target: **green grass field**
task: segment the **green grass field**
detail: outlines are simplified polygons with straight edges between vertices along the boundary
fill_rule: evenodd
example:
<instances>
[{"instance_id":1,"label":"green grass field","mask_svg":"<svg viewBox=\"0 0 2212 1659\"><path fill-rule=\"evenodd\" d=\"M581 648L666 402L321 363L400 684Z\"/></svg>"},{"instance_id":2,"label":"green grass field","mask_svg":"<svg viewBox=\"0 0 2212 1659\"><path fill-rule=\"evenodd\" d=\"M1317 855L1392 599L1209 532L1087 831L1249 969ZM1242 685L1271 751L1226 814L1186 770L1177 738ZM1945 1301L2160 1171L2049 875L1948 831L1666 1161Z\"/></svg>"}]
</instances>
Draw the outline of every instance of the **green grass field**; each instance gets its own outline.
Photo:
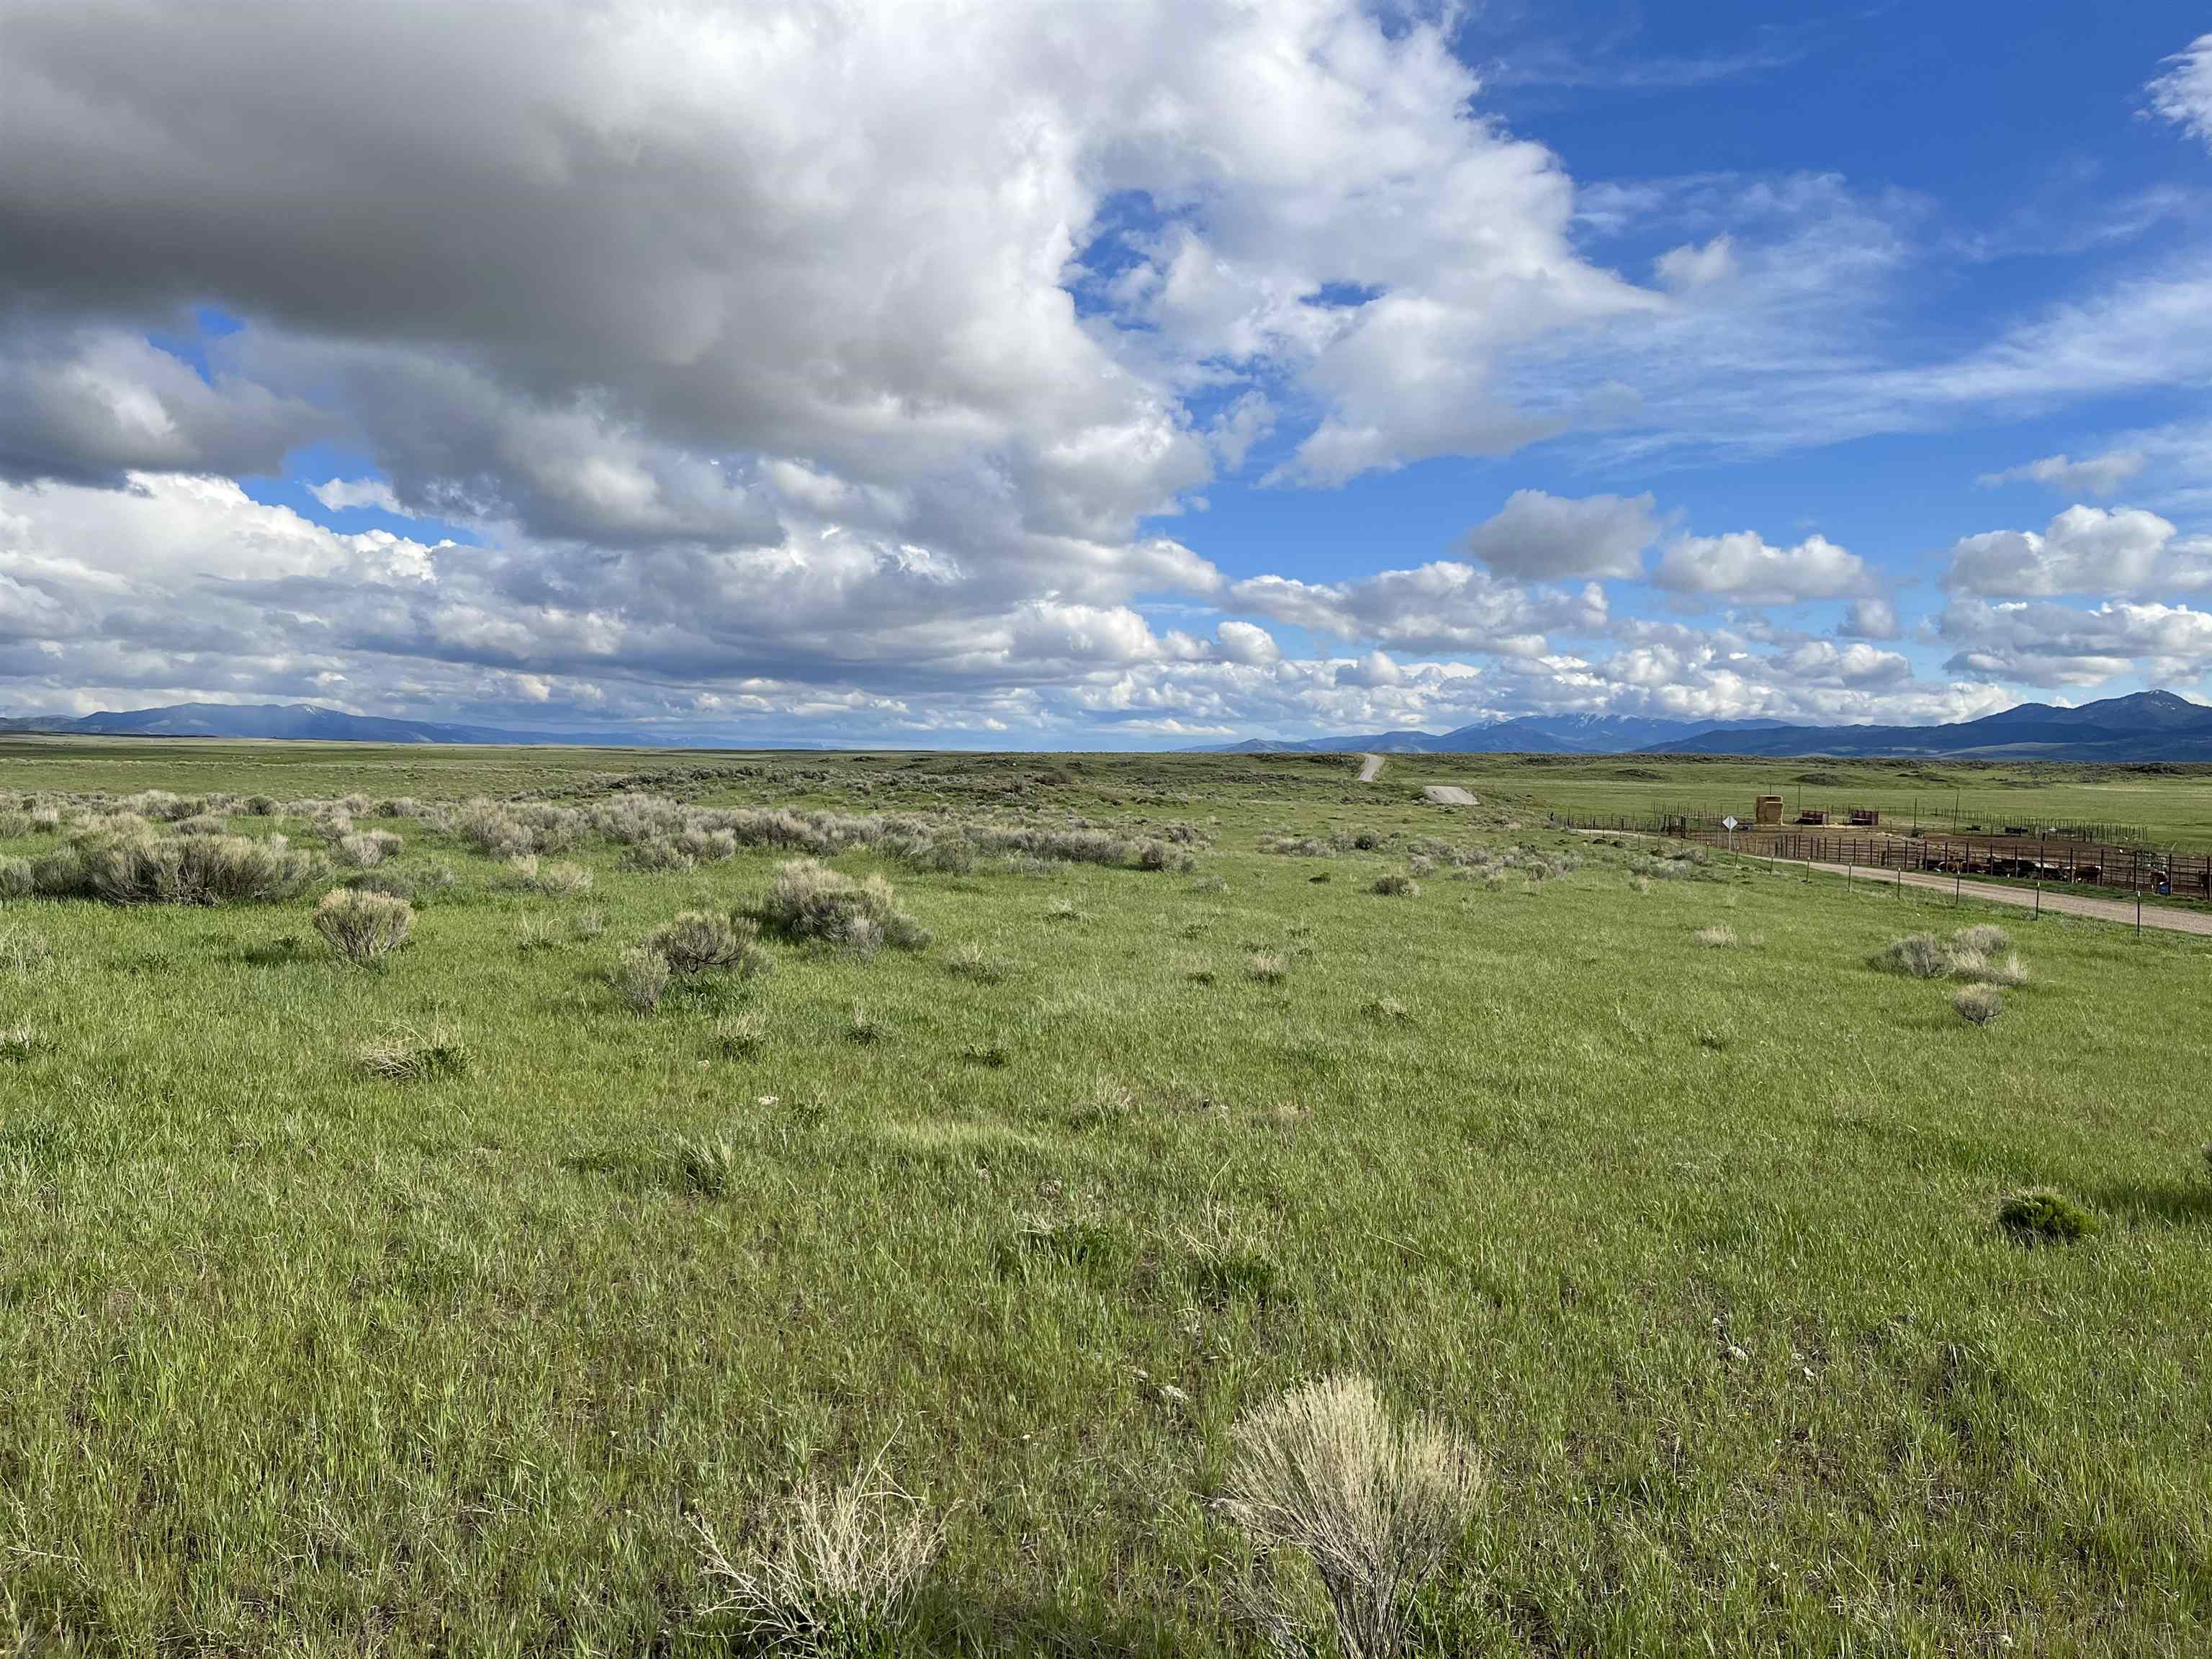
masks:
<instances>
[{"instance_id":1,"label":"green grass field","mask_svg":"<svg viewBox=\"0 0 2212 1659\"><path fill-rule=\"evenodd\" d=\"M577 811L635 783L698 809L788 806L1040 830L1081 818L1137 841L1194 832L1190 870L992 855L950 869L877 842L828 855L839 871L884 876L932 943L873 952L771 940L772 973L704 975L641 1013L610 982L620 953L681 911L750 904L796 850L762 844L657 871L599 832L549 854L589 869L588 891L542 893L438 817L355 817L404 842L375 872L416 891L412 938L379 969L343 963L318 938L313 908L343 867L282 901L202 907L19 896L0 915L0 1633L27 1653L611 1656L744 1652L705 1569L699 1522L739 1552L793 1490L882 1462L943 1532L914 1613L860 1652L1259 1655L1261 1635L1237 1609L1253 1545L1217 1504L1238 1418L1304 1379L1356 1370L1471 1441L1488 1469L1480 1510L1413 1610L1414 1651L1459 1655L2197 1655L2212 1645L2212 1191L2207 941L2002 915L2030 976L1985 1027L1954 1012L1955 986L1868 965L1898 935L1984 919L1938 903L1717 862L1658 871L1644 852L1545 831L1541 808L1754 793L1783 768L1407 757L1363 787L1342 757L740 756L31 741L0 745L0 787L63 805L60 825L6 823L0 855L46 857L95 792L518 798ZM2212 787L2135 774L2051 781L2054 807L2212 841ZM2081 1243L2026 1248L1996 1220L2008 1194L2049 1185L2102 1219ZM335 850L335 823L222 811L230 830ZM363 1067L376 1043L433 1054L411 1079ZM1421 805L1420 781L1470 782L1479 810ZM1346 842L1316 856L1260 851L1274 833ZM1421 857L1417 895L1370 890ZM2035 787L1985 777L1960 787L2012 799Z\"/></svg>"}]
</instances>

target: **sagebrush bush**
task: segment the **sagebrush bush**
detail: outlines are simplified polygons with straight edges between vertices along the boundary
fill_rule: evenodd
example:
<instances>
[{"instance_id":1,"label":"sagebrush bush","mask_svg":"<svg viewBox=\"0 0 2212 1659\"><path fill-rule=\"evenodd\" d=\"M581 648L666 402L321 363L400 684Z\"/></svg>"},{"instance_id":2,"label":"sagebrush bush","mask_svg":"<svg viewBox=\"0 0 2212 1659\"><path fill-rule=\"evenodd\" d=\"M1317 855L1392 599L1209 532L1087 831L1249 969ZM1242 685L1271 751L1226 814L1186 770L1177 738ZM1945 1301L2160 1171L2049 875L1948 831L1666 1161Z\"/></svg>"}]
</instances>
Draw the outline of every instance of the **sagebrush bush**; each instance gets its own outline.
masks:
<instances>
[{"instance_id":1,"label":"sagebrush bush","mask_svg":"<svg viewBox=\"0 0 2212 1659\"><path fill-rule=\"evenodd\" d=\"M571 860L539 860L537 854L527 855L528 869L520 874L523 884L538 892L554 896L568 896L590 890L594 878L589 868Z\"/></svg>"},{"instance_id":2,"label":"sagebrush bush","mask_svg":"<svg viewBox=\"0 0 2212 1659\"><path fill-rule=\"evenodd\" d=\"M1979 923L1959 929L1951 935L1952 944L1960 950L1976 952L1984 957L1991 957L2008 949L2011 943L2010 937L2003 927L1990 923Z\"/></svg>"},{"instance_id":3,"label":"sagebrush bush","mask_svg":"<svg viewBox=\"0 0 2212 1659\"><path fill-rule=\"evenodd\" d=\"M627 1005L638 1012L649 1012L658 1008L668 988L672 972L666 959L656 951L642 946L631 946L621 951L609 975L611 985Z\"/></svg>"},{"instance_id":4,"label":"sagebrush bush","mask_svg":"<svg viewBox=\"0 0 2212 1659\"><path fill-rule=\"evenodd\" d=\"M0 855L0 899L15 899L28 896L37 890L32 862L27 858Z\"/></svg>"},{"instance_id":5,"label":"sagebrush bush","mask_svg":"<svg viewBox=\"0 0 2212 1659\"><path fill-rule=\"evenodd\" d=\"M1340 1375L1294 1390L1241 1419L1234 1428L1224 1507L1231 1518L1269 1549L1297 1551L1313 1565L1334 1617L1336 1644L1346 1659L1394 1659L1404 1650L1409 1599L1443 1563L1474 1518L1481 1484L1480 1463L1449 1431L1425 1419L1395 1420L1375 1383L1364 1376Z\"/></svg>"},{"instance_id":6,"label":"sagebrush bush","mask_svg":"<svg viewBox=\"0 0 2212 1659\"><path fill-rule=\"evenodd\" d=\"M633 844L625 854L625 861L631 868L642 872L689 872L696 868L697 860L694 855L666 840L651 839Z\"/></svg>"},{"instance_id":7,"label":"sagebrush bush","mask_svg":"<svg viewBox=\"0 0 2212 1659\"><path fill-rule=\"evenodd\" d=\"M1370 891L1380 896L1418 897L1420 890L1418 881L1407 874L1391 872L1378 877L1371 884Z\"/></svg>"},{"instance_id":8,"label":"sagebrush bush","mask_svg":"<svg viewBox=\"0 0 2212 1659\"><path fill-rule=\"evenodd\" d=\"M689 976L715 970L732 971L749 977L770 970L774 959L759 945L759 924L752 917L734 912L726 915L698 909L683 912L644 940L646 947L660 954L674 974Z\"/></svg>"},{"instance_id":9,"label":"sagebrush bush","mask_svg":"<svg viewBox=\"0 0 2212 1659\"><path fill-rule=\"evenodd\" d=\"M2002 991L1995 984L1977 983L1963 987L1954 998L1954 1006L1961 1018L1978 1026L1989 1024L2000 1016L2003 1006Z\"/></svg>"},{"instance_id":10,"label":"sagebrush bush","mask_svg":"<svg viewBox=\"0 0 2212 1659\"><path fill-rule=\"evenodd\" d=\"M1952 969L1953 956L1946 942L1932 934L1923 933L1894 939L1873 960L1873 966L1919 978L1936 978L1948 975Z\"/></svg>"},{"instance_id":11,"label":"sagebrush bush","mask_svg":"<svg viewBox=\"0 0 2212 1659\"><path fill-rule=\"evenodd\" d=\"M762 925L786 938L796 940L817 940L868 953L882 944L908 950L926 948L930 938L927 930L897 906L891 886L878 875L855 880L811 859L799 859L782 863L755 910Z\"/></svg>"},{"instance_id":12,"label":"sagebrush bush","mask_svg":"<svg viewBox=\"0 0 2212 1659\"><path fill-rule=\"evenodd\" d=\"M33 862L33 878L38 890L52 896L87 896L119 904L154 902L192 905L276 901L295 896L324 872L321 861L312 854L293 850L281 836L258 839L227 836L161 836L143 829L118 835L96 829Z\"/></svg>"},{"instance_id":13,"label":"sagebrush bush","mask_svg":"<svg viewBox=\"0 0 2212 1659\"><path fill-rule=\"evenodd\" d=\"M416 884L410 877L400 872L380 869L362 872L346 878L343 885L355 890L379 892L393 897L411 900L416 896Z\"/></svg>"},{"instance_id":14,"label":"sagebrush bush","mask_svg":"<svg viewBox=\"0 0 2212 1659\"><path fill-rule=\"evenodd\" d=\"M316 906L313 921L318 931L343 960L360 966L378 963L406 944L413 924L412 906L405 900L384 894L348 888L336 888L327 892Z\"/></svg>"},{"instance_id":15,"label":"sagebrush bush","mask_svg":"<svg viewBox=\"0 0 2212 1659\"><path fill-rule=\"evenodd\" d=\"M757 1651L823 1656L888 1652L911 1617L919 1589L940 1547L942 1534L921 1500L903 1492L885 1474L881 1452L849 1480L836 1488L805 1481L768 1526L762 1541L739 1559L726 1553L708 1522L697 1521L706 1576L723 1591L711 1612L734 1623L738 1638Z\"/></svg>"},{"instance_id":16,"label":"sagebrush bush","mask_svg":"<svg viewBox=\"0 0 2212 1659\"><path fill-rule=\"evenodd\" d=\"M2069 1199L2055 1188L2041 1187L2025 1189L2008 1195L2001 1204L1996 1216L1999 1224L2025 1243L2071 1243L2094 1235L2102 1225L2095 1213Z\"/></svg>"}]
</instances>

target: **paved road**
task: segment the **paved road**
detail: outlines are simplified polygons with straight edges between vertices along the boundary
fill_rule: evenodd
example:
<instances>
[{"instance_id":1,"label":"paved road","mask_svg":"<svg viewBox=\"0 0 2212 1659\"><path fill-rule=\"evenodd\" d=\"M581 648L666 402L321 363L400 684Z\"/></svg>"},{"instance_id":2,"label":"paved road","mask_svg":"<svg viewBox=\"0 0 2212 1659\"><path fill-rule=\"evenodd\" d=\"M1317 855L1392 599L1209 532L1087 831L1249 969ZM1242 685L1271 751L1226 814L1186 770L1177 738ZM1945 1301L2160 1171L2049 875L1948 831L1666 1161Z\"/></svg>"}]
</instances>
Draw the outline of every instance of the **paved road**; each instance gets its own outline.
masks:
<instances>
[{"instance_id":1,"label":"paved road","mask_svg":"<svg viewBox=\"0 0 2212 1659\"><path fill-rule=\"evenodd\" d=\"M1382 756L1370 754L1363 757L1363 764L1357 781L1363 783L1374 781L1379 775L1384 763Z\"/></svg>"},{"instance_id":2,"label":"paved road","mask_svg":"<svg viewBox=\"0 0 2212 1659\"><path fill-rule=\"evenodd\" d=\"M2137 909L2132 900L2093 898L2074 892L2044 890L2040 907L2046 912L2134 925ZM2212 934L2212 911L2145 903L2141 913L2142 927L2202 935ZM2033 889L1966 880L1958 885L1962 895L1983 901L2033 908L2038 898ZM1808 867L1840 876L1850 873L1862 881L1893 885L1899 879L1898 872L1814 862ZM1954 885L1954 877L1907 872L1903 876L1905 885L1951 892Z\"/></svg>"}]
</instances>

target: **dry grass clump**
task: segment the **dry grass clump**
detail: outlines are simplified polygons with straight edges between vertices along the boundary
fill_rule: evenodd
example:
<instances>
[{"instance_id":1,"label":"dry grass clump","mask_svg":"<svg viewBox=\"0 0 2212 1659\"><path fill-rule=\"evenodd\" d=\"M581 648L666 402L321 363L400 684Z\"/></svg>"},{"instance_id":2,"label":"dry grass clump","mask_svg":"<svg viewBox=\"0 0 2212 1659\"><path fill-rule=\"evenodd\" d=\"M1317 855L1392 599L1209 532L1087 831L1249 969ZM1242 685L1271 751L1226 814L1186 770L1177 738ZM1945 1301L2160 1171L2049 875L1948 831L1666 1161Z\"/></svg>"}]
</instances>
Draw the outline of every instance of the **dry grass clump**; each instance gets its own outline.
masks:
<instances>
[{"instance_id":1,"label":"dry grass clump","mask_svg":"<svg viewBox=\"0 0 2212 1659\"><path fill-rule=\"evenodd\" d=\"M2009 937L2002 927L1980 923L1955 932L1946 939L1925 932L1895 939L1869 962L1875 968L1920 978L1952 978L1991 984L2016 986L2026 983L2030 975L2018 954L2008 950ZM1995 958L2000 950L2008 952L2001 961Z\"/></svg>"},{"instance_id":2,"label":"dry grass clump","mask_svg":"<svg viewBox=\"0 0 2212 1659\"><path fill-rule=\"evenodd\" d=\"M318 931L343 960L361 966L378 963L406 944L413 922L413 908L406 900L380 893L339 887L326 893L315 908L313 921Z\"/></svg>"},{"instance_id":3,"label":"dry grass clump","mask_svg":"<svg viewBox=\"0 0 2212 1659\"><path fill-rule=\"evenodd\" d=\"M1371 884L1370 891L1378 896L1418 897L1420 890L1419 884L1411 875L1392 872L1379 877Z\"/></svg>"},{"instance_id":4,"label":"dry grass clump","mask_svg":"<svg viewBox=\"0 0 2212 1659\"><path fill-rule=\"evenodd\" d=\"M1302 1387L1243 1417L1232 1430L1234 1447L1223 1504L1228 1515L1269 1550L1295 1550L1312 1563L1334 1613L1337 1649L1347 1659L1392 1659L1405 1650L1407 1601L1463 1535L1475 1512L1482 1480L1479 1460L1455 1436L1430 1419L1395 1420L1372 1380L1340 1375Z\"/></svg>"},{"instance_id":5,"label":"dry grass clump","mask_svg":"<svg viewBox=\"0 0 2212 1659\"><path fill-rule=\"evenodd\" d=\"M1396 999L1386 996L1371 997L1362 1004L1360 1011L1364 1017L1385 1024L1410 1024L1415 1017L1407 1005Z\"/></svg>"},{"instance_id":6,"label":"dry grass clump","mask_svg":"<svg viewBox=\"0 0 2212 1659\"><path fill-rule=\"evenodd\" d=\"M20 1062L29 1059L39 1046L40 1039L35 1030L27 1024L0 1029L0 1061Z\"/></svg>"},{"instance_id":7,"label":"dry grass clump","mask_svg":"<svg viewBox=\"0 0 2212 1659\"><path fill-rule=\"evenodd\" d=\"M1132 1091L1111 1077L1100 1075L1068 1109L1067 1120L1073 1127L1099 1127L1125 1121L1138 1114L1139 1102Z\"/></svg>"},{"instance_id":8,"label":"dry grass clump","mask_svg":"<svg viewBox=\"0 0 2212 1659\"><path fill-rule=\"evenodd\" d=\"M897 906L891 886L878 875L857 881L810 858L784 862L755 908L760 921L772 931L794 940L817 940L869 953L883 944L909 951L926 948L931 938L927 929Z\"/></svg>"},{"instance_id":9,"label":"dry grass clump","mask_svg":"<svg viewBox=\"0 0 2212 1659\"><path fill-rule=\"evenodd\" d=\"M362 1069L374 1076L391 1081L412 1082L465 1073L469 1060L464 1043L442 1026L434 1026L425 1033L406 1029L369 1042L358 1050L357 1060Z\"/></svg>"},{"instance_id":10,"label":"dry grass clump","mask_svg":"<svg viewBox=\"0 0 2212 1659\"><path fill-rule=\"evenodd\" d=\"M556 948L563 942L551 917L539 914L526 914L516 920L516 936L518 949L524 952Z\"/></svg>"},{"instance_id":11,"label":"dry grass clump","mask_svg":"<svg viewBox=\"0 0 2212 1659\"><path fill-rule=\"evenodd\" d=\"M11 929L0 933L0 973L28 974L44 967L52 959L51 948L44 935L33 931Z\"/></svg>"},{"instance_id":12,"label":"dry grass clump","mask_svg":"<svg viewBox=\"0 0 2212 1659\"><path fill-rule=\"evenodd\" d=\"M1246 963L1247 972L1251 978L1262 983L1279 983L1288 976L1287 959L1278 952L1258 951L1249 955Z\"/></svg>"},{"instance_id":13,"label":"dry grass clump","mask_svg":"<svg viewBox=\"0 0 2212 1659\"><path fill-rule=\"evenodd\" d=\"M724 1016L716 1021L713 1028L714 1041L724 1054L731 1058L747 1058L758 1052L764 1044L768 1035L767 1020L757 1008Z\"/></svg>"},{"instance_id":14,"label":"dry grass clump","mask_svg":"<svg viewBox=\"0 0 2212 1659\"><path fill-rule=\"evenodd\" d=\"M610 973L610 981L617 994L630 1008L638 1012L649 1012L658 1008L668 988L672 972L666 958L654 950L641 945L625 948L619 954Z\"/></svg>"},{"instance_id":15,"label":"dry grass clump","mask_svg":"<svg viewBox=\"0 0 2212 1659\"><path fill-rule=\"evenodd\" d=\"M708 1612L733 1621L739 1639L757 1650L784 1654L827 1656L883 1652L911 1616L918 1591L942 1543L942 1525L932 1522L925 1502L899 1488L885 1474L880 1452L844 1484L830 1488L809 1480L799 1487L751 1547L733 1559L705 1521L697 1522L706 1575L723 1593Z\"/></svg>"},{"instance_id":16,"label":"dry grass clump","mask_svg":"<svg viewBox=\"0 0 2212 1659\"><path fill-rule=\"evenodd\" d=\"M1977 1026L1984 1026L1995 1021L2003 1011L2002 993L1996 984L1984 982L1967 985L1958 992L1954 1000L1954 1006L1961 1018Z\"/></svg>"},{"instance_id":17,"label":"dry grass clump","mask_svg":"<svg viewBox=\"0 0 2212 1659\"><path fill-rule=\"evenodd\" d=\"M969 940L954 948L945 959L947 971L957 976L986 984L998 984L1006 980L1012 973L1012 965L1006 958L989 951L977 941Z\"/></svg>"},{"instance_id":18,"label":"dry grass clump","mask_svg":"<svg viewBox=\"0 0 2212 1659\"><path fill-rule=\"evenodd\" d=\"M1709 926L1697 929L1692 937L1699 945L1712 948L1731 948L1738 945L1738 938L1732 927L1723 924Z\"/></svg>"},{"instance_id":19,"label":"dry grass clump","mask_svg":"<svg viewBox=\"0 0 2212 1659\"><path fill-rule=\"evenodd\" d=\"M846 1032L848 1040L859 1045L868 1046L879 1042L886 1033L882 1021L869 1013L864 1006L856 1003L852 1007Z\"/></svg>"},{"instance_id":20,"label":"dry grass clump","mask_svg":"<svg viewBox=\"0 0 2212 1659\"><path fill-rule=\"evenodd\" d=\"M673 973L688 977L712 971L731 971L749 978L772 969L773 959L759 943L759 925L753 918L734 911L725 915L699 910L684 911L645 939L645 947L659 954Z\"/></svg>"},{"instance_id":21,"label":"dry grass clump","mask_svg":"<svg viewBox=\"0 0 2212 1659\"><path fill-rule=\"evenodd\" d=\"M532 853L516 855L506 860L509 876L520 887L547 896L567 896L589 890L594 879L590 870L579 863L564 860L542 861L538 854Z\"/></svg>"}]
</instances>

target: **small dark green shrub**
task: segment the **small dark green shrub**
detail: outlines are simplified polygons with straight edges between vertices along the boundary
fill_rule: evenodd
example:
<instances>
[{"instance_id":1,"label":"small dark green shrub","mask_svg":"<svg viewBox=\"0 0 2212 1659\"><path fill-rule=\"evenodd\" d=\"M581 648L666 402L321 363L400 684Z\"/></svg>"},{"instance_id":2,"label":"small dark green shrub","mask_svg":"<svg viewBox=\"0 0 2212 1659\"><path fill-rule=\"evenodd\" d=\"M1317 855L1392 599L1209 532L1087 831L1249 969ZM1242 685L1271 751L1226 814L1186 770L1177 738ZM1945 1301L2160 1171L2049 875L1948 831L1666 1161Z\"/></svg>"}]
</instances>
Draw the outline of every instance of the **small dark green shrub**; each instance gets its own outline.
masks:
<instances>
[{"instance_id":1,"label":"small dark green shrub","mask_svg":"<svg viewBox=\"0 0 2212 1659\"><path fill-rule=\"evenodd\" d=\"M2094 1212L2069 1199L2056 1189L2045 1187L2026 1189L2006 1197L1997 1212L1998 1224L2025 1243L2070 1243L2092 1237L2100 1230L2101 1223Z\"/></svg>"}]
</instances>

